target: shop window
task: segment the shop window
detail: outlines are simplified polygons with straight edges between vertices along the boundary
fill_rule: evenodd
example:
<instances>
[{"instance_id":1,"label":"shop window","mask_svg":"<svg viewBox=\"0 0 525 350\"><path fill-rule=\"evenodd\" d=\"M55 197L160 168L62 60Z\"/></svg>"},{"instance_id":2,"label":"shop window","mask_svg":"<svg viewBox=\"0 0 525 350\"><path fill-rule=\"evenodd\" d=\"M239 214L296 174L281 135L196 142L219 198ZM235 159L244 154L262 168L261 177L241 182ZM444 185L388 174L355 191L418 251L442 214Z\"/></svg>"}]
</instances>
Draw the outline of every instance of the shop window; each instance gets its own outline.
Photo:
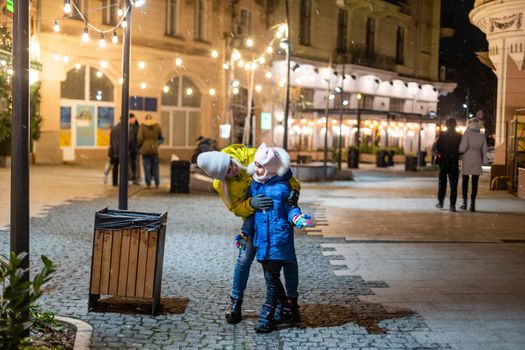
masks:
<instances>
[{"instance_id":1,"label":"shop window","mask_svg":"<svg viewBox=\"0 0 525 350\"><path fill-rule=\"evenodd\" d=\"M117 13L118 9L118 5L117 0L102 0L102 23L106 25L109 25L114 26L117 24L118 20L118 15Z\"/></svg>"},{"instance_id":2,"label":"shop window","mask_svg":"<svg viewBox=\"0 0 525 350\"><path fill-rule=\"evenodd\" d=\"M202 96L200 91L189 77L180 76L171 78L167 83L163 89L162 97L161 120L163 130L168 130L166 134L166 145L174 147L193 147L196 139L201 134L201 100Z\"/></svg>"},{"instance_id":3,"label":"shop window","mask_svg":"<svg viewBox=\"0 0 525 350\"><path fill-rule=\"evenodd\" d=\"M205 12L206 8L205 3L207 3L203 0L196 0L195 5L195 39L203 41L204 39L205 41Z\"/></svg>"},{"instance_id":4,"label":"shop window","mask_svg":"<svg viewBox=\"0 0 525 350\"><path fill-rule=\"evenodd\" d=\"M106 75L96 68L90 67L90 95L89 100L94 101L114 101L114 87L112 83Z\"/></svg>"},{"instance_id":5,"label":"shop window","mask_svg":"<svg viewBox=\"0 0 525 350\"><path fill-rule=\"evenodd\" d=\"M346 53L347 49L347 45L348 19L348 11L343 9L339 10L338 18L338 22L337 43L337 51L340 53Z\"/></svg>"},{"instance_id":6,"label":"shop window","mask_svg":"<svg viewBox=\"0 0 525 350\"><path fill-rule=\"evenodd\" d=\"M371 18L367 18L366 31L365 50L367 60L368 59L372 59L374 58L375 48L374 49L375 41L375 20Z\"/></svg>"},{"instance_id":7,"label":"shop window","mask_svg":"<svg viewBox=\"0 0 525 350\"><path fill-rule=\"evenodd\" d=\"M396 64L404 65L404 49L405 35L405 31L404 27L399 26L397 30L396 39Z\"/></svg>"},{"instance_id":8,"label":"shop window","mask_svg":"<svg viewBox=\"0 0 525 350\"><path fill-rule=\"evenodd\" d=\"M66 79L65 81L61 82L61 98L66 99L81 100L85 100L85 80L86 68L87 67L83 66L78 69L73 69L67 72Z\"/></svg>"},{"instance_id":9,"label":"shop window","mask_svg":"<svg viewBox=\"0 0 525 350\"><path fill-rule=\"evenodd\" d=\"M311 0L301 0L300 2L299 37L299 41L301 45L310 46L311 22Z\"/></svg>"}]
</instances>

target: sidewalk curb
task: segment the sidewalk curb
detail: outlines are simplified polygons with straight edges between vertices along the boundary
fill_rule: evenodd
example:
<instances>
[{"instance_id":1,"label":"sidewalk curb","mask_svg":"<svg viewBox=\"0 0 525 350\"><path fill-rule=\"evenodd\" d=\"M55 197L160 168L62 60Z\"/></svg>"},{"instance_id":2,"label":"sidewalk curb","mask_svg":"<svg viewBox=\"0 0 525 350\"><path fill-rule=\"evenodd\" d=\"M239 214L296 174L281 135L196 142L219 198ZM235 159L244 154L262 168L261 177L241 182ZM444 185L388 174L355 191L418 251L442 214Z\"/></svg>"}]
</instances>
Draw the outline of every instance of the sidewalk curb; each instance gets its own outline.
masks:
<instances>
[{"instance_id":1,"label":"sidewalk curb","mask_svg":"<svg viewBox=\"0 0 525 350\"><path fill-rule=\"evenodd\" d=\"M87 323L78 319L70 318L69 317L55 316L56 320L64 322L69 323L75 326L77 330L76 333L74 345L74 350L83 350L90 349L92 330L94 329Z\"/></svg>"}]
</instances>

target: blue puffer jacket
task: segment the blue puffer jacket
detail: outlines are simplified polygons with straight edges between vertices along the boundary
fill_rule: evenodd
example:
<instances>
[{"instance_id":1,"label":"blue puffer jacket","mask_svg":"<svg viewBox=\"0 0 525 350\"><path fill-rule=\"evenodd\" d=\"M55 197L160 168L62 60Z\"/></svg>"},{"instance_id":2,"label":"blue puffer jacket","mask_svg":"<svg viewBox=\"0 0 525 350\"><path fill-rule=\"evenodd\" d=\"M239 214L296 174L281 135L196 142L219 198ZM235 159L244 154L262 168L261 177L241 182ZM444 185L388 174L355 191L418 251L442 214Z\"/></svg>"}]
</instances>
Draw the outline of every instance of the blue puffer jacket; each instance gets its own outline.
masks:
<instances>
[{"instance_id":1,"label":"blue puffer jacket","mask_svg":"<svg viewBox=\"0 0 525 350\"><path fill-rule=\"evenodd\" d=\"M272 260L282 260L291 262L295 260L293 217L302 213L297 206L291 206L286 202L290 192L289 180L293 173L289 170L284 176L275 176L263 184L256 181L252 181L250 191L252 197L260 194L272 198L273 204L271 208L265 211L255 211L255 228L254 245L257 251L257 261Z\"/></svg>"}]
</instances>

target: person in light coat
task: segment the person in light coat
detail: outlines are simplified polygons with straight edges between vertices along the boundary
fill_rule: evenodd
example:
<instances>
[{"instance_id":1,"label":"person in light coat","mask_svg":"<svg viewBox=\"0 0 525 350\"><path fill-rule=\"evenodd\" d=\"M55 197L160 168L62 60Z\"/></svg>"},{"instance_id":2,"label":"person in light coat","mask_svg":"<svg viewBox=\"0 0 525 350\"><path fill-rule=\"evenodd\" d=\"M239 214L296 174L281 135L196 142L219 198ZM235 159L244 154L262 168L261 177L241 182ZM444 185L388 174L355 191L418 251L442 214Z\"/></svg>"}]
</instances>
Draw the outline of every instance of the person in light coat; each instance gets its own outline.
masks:
<instances>
[{"instance_id":1,"label":"person in light coat","mask_svg":"<svg viewBox=\"0 0 525 350\"><path fill-rule=\"evenodd\" d=\"M474 118L469 120L466 131L462 137L459 149L459 153L462 154L462 184L463 204L459 209L467 210L469 175L472 179L471 202L470 211L475 212L475 205L478 187L479 177L482 173L482 166L487 160L487 144L485 136L481 132L480 124L478 119Z\"/></svg>"}]
</instances>

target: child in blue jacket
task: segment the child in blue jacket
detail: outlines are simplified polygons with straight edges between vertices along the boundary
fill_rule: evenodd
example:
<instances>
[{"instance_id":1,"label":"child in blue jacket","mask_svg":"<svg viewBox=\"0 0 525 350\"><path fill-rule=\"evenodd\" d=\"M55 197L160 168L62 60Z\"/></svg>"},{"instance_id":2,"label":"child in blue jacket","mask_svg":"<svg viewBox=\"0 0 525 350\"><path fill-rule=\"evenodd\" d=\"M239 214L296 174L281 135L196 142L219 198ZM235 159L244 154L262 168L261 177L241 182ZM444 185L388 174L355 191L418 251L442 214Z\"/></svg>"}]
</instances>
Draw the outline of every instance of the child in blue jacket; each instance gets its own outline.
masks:
<instances>
[{"instance_id":1,"label":"child in blue jacket","mask_svg":"<svg viewBox=\"0 0 525 350\"><path fill-rule=\"evenodd\" d=\"M272 206L265 211L257 210L254 215L255 219L255 230L254 243L257 260L262 264L267 289L265 302L261 310L258 323L255 328L255 332L266 333L275 329L276 325L282 321L282 312L276 312L276 307L284 308L288 303L284 287L280 279L280 271L286 265L295 262L294 235L294 225L298 227L311 226L310 216L302 214L299 207L289 204L288 199L291 191L289 181L292 174L289 168L289 155L282 149L268 147L263 143L256 152L254 162L251 166L254 172L253 179L250 189L251 196L263 195L272 199Z\"/></svg>"}]
</instances>

